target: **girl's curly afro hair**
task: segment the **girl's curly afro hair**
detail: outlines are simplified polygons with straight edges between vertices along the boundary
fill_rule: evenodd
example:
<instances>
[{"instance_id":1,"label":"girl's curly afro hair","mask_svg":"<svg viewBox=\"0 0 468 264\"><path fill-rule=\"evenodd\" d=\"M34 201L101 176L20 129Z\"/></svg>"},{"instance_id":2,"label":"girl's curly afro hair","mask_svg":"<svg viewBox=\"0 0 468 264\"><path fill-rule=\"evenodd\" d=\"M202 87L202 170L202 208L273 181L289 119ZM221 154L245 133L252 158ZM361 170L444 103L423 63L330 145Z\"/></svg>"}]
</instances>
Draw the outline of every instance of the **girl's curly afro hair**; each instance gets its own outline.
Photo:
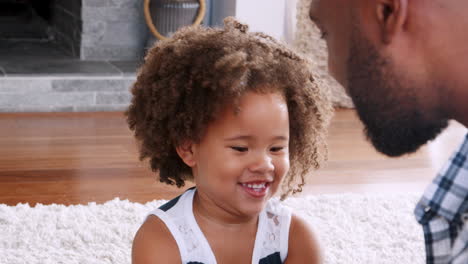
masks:
<instances>
[{"instance_id":1,"label":"girl's curly afro hair","mask_svg":"<svg viewBox=\"0 0 468 264\"><path fill-rule=\"evenodd\" d=\"M300 191L305 183L305 177L311 168L317 168L326 156L326 146L324 140L328 123L333 111L327 92L319 88L311 74L309 62L271 37L262 33L249 33L247 25L242 24L231 18L225 18L224 28L185 27L174 34L172 38L157 43L149 52L132 89L133 99L126 113L129 126L134 132L140 148L140 160L149 159L152 170L159 173L159 181L172 185L183 186L185 181L193 178L191 170L179 157L175 147L187 141L199 142L202 138L207 125L217 117L227 105L236 105L240 97L248 91L261 93L278 92L283 95L288 106L290 125L290 140L289 147L291 168L283 183L283 196Z\"/></svg>"}]
</instances>

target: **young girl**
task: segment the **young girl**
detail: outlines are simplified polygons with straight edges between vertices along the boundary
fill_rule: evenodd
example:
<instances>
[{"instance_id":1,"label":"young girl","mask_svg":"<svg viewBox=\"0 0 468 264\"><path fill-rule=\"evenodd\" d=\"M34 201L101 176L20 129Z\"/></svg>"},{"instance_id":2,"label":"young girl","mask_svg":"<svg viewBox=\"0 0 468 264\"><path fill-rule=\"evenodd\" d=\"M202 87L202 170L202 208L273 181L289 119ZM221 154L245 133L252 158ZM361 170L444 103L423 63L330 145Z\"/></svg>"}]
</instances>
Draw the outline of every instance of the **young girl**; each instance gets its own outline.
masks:
<instances>
[{"instance_id":1,"label":"young girl","mask_svg":"<svg viewBox=\"0 0 468 264\"><path fill-rule=\"evenodd\" d=\"M132 91L134 97L127 112L128 122L140 145L140 158L150 160L152 170L159 173L160 181L172 185L183 186L186 180L193 180L196 186L152 212L141 227L134 240L132 256L133 263L262 263L319 263L320 254L316 239L309 226L274 199L270 200L282 185L282 197L300 191L310 167L317 168L322 158L323 137L332 111L326 94L317 87L305 60L267 35L248 32L248 27L228 17L223 29L188 27L177 32L171 39L160 42L150 50Z\"/></svg>"}]
</instances>

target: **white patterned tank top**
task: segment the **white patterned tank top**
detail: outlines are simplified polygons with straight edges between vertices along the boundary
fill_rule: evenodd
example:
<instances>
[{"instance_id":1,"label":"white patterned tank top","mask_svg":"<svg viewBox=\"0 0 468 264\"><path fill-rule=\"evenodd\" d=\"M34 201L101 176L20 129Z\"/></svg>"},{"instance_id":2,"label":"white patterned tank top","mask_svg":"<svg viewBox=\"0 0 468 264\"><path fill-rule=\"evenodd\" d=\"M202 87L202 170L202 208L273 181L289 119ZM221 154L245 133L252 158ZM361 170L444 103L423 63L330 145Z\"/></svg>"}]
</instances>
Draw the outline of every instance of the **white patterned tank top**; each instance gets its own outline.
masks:
<instances>
[{"instance_id":1,"label":"white patterned tank top","mask_svg":"<svg viewBox=\"0 0 468 264\"><path fill-rule=\"evenodd\" d=\"M206 238L202 232L195 219L192 208L194 195L196 191L196 188L191 188L181 195L163 205L149 214L160 218L165 224L170 231L178 246L181 259L183 264L216 264L216 259ZM252 264L276 264L283 263L287 257L288 251L289 230L291 219L291 211L287 208L281 205L278 199L275 198L270 200L260 214L259 218L255 243L253 251Z\"/></svg>"}]
</instances>

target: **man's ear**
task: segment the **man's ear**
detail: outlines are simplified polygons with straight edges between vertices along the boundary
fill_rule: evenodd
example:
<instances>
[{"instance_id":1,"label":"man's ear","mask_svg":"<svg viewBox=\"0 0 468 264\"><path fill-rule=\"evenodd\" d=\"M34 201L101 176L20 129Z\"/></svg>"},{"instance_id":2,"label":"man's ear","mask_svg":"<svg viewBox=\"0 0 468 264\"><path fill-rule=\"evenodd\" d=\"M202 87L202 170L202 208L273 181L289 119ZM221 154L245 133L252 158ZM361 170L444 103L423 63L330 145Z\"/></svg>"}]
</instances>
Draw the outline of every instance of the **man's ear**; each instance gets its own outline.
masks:
<instances>
[{"instance_id":1,"label":"man's ear","mask_svg":"<svg viewBox=\"0 0 468 264\"><path fill-rule=\"evenodd\" d=\"M382 39L385 44L390 44L394 38L397 34L404 30L404 26L408 19L408 0L375 0L376 5L377 19L380 26L381 33L382 35Z\"/></svg>"},{"instance_id":2,"label":"man's ear","mask_svg":"<svg viewBox=\"0 0 468 264\"><path fill-rule=\"evenodd\" d=\"M187 166L192 167L194 167L196 165L195 154L194 149L195 151L195 146L192 142L188 142L188 141L176 147L176 150L179 156Z\"/></svg>"}]
</instances>

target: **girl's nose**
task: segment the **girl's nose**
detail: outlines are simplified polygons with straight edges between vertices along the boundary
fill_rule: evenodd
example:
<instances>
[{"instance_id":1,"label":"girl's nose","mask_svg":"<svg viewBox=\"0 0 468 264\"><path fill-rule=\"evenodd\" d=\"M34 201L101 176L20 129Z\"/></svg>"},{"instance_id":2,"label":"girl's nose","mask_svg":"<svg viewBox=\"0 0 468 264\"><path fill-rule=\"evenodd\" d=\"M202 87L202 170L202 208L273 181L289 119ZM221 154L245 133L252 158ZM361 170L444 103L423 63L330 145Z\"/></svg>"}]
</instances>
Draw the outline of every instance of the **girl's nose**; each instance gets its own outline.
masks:
<instances>
[{"instance_id":1,"label":"girl's nose","mask_svg":"<svg viewBox=\"0 0 468 264\"><path fill-rule=\"evenodd\" d=\"M253 172L257 172L261 173L270 172L274 170L274 167L272 159L269 155L265 154L260 154L262 155L257 155L257 156L254 161L253 161L249 167L249 170Z\"/></svg>"}]
</instances>

